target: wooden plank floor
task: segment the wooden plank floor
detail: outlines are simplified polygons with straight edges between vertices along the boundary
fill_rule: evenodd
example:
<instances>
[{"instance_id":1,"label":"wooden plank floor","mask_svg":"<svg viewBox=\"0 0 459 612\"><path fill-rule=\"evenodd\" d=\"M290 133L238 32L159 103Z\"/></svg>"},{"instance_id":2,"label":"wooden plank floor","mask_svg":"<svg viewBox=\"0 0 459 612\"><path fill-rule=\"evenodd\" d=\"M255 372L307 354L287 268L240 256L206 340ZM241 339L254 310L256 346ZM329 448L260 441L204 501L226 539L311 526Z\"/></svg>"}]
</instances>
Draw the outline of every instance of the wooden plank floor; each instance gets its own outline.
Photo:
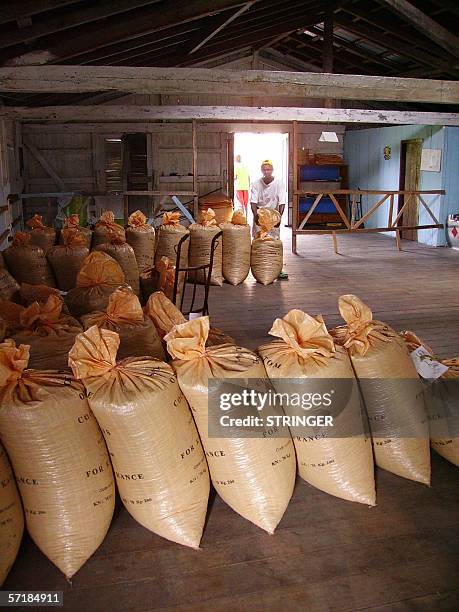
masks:
<instances>
[{"instance_id":1,"label":"wooden plank floor","mask_svg":"<svg viewBox=\"0 0 459 612\"><path fill-rule=\"evenodd\" d=\"M220 499L213 497L200 551L193 551L168 542L143 529L119 506L106 540L69 584L27 537L3 589L63 589L66 611L179 609L223 611L270 610L344 611L357 610L457 610L459 606L459 469L433 453L431 488L377 471L377 507L371 508L333 498L299 480L289 507L274 536L270 536L235 514ZM290 256L287 242L285 267L291 280L264 287L250 279L241 287L212 288L210 301L212 322L234 336L240 344L253 348L269 338L267 332L274 318L296 307L313 314L322 313L330 327L340 322L336 299L343 293L356 293L373 308L374 316L398 328L412 328L444 357L459 354L459 252L446 249L432 249L403 241L404 252L398 253L392 240L382 236L339 236L340 255L333 254L330 237L299 238L299 257Z\"/></svg>"}]
</instances>

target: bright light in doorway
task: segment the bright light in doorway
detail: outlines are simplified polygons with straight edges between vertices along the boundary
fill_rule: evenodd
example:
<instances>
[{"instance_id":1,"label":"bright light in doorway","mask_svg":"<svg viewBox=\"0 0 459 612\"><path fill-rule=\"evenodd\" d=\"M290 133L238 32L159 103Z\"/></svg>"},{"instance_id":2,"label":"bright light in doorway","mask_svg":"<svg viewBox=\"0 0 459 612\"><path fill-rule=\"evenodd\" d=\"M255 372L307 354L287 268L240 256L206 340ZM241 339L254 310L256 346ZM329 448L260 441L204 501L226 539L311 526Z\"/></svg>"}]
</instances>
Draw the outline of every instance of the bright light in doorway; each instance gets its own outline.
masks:
<instances>
[{"instance_id":1,"label":"bright light in doorway","mask_svg":"<svg viewBox=\"0 0 459 612\"><path fill-rule=\"evenodd\" d=\"M105 141L108 142L122 142L122 139L120 138L106 138Z\"/></svg>"}]
</instances>

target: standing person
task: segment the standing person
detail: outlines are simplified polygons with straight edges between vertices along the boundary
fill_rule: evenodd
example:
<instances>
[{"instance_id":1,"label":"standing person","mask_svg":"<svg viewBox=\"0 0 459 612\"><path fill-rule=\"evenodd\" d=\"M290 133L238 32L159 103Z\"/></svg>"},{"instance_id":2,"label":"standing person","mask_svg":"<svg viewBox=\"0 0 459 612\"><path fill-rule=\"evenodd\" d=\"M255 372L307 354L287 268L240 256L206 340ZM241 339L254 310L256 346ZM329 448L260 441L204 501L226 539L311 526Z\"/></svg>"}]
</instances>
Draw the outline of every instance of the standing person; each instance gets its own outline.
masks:
<instances>
[{"instance_id":1,"label":"standing person","mask_svg":"<svg viewBox=\"0 0 459 612\"><path fill-rule=\"evenodd\" d=\"M236 157L235 172L235 186L236 194L237 198L241 205L244 211L247 217L248 199L248 195L250 183L250 180L248 168L242 164L241 155L238 154Z\"/></svg>"},{"instance_id":2,"label":"standing person","mask_svg":"<svg viewBox=\"0 0 459 612\"><path fill-rule=\"evenodd\" d=\"M267 159L262 162L261 167L262 177L256 181L251 186L251 207L254 218L253 231L254 236L259 231L257 210L260 208L270 208L278 211L282 218L285 206L283 185L280 180L273 177L273 165L272 161ZM280 221L279 224L269 232L270 236L276 239L280 239ZM278 278L282 280L288 279L288 275L282 270Z\"/></svg>"}]
</instances>

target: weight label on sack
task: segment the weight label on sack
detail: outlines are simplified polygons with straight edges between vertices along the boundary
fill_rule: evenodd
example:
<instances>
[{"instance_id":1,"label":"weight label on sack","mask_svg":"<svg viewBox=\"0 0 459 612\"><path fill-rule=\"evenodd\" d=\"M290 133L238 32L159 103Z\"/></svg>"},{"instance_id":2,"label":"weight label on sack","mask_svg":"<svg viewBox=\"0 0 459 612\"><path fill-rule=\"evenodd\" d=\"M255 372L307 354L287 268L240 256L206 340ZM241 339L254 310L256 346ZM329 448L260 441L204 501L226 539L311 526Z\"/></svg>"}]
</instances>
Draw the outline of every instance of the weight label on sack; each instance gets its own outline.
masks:
<instances>
[{"instance_id":1,"label":"weight label on sack","mask_svg":"<svg viewBox=\"0 0 459 612\"><path fill-rule=\"evenodd\" d=\"M425 379L436 379L442 376L449 368L433 358L431 354L422 345L410 353L411 358L419 375L420 376Z\"/></svg>"}]
</instances>

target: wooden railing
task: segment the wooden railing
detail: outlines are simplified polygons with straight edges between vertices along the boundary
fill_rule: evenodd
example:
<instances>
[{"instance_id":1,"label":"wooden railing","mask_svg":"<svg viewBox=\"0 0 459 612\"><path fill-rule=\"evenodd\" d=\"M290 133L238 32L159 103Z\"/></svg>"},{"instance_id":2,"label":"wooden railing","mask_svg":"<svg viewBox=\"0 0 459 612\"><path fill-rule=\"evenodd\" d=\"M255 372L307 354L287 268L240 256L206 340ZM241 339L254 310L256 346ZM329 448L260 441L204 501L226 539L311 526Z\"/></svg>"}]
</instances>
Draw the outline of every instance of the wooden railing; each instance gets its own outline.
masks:
<instances>
[{"instance_id":1,"label":"wooden railing","mask_svg":"<svg viewBox=\"0 0 459 612\"><path fill-rule=\"evenodd\" d=\"M325 191L307 191L295 190L294 195L294 209L292 229L292 251L296 254L296 236L303 234L331 234L336 253L337 247L336 233L356 233L395 232L398 249L400 249L400 233L407 230L418 230L435 228L440 229L444 227L436 217L423 196L433 195L437 196L445 194L444 190L347 190ZM307 224L323 196L328 196L335 207L337 213L340 217L344 226L343 228L325 228L321 229L315 228L306 229ZM399 225L403 215L410 203L418 208L422 206L433 221L431 224ZM368 221L384 203L389 200L387 225L380 227L363 227L364 223ZM364 195L381 196L371 208L358 219L356 214L358 198ZM299 196L312 196L316 196L311 207L298 226L299 208ZM336 196L345 196L348 201L349 215L344 211ZM394 209L395 196L403 196L403 204L395 213Z\"/></svg>"},{"instance_id":2,"label":"wooden railing","mask_svg":"<svg viewBox=\"0 0 459 612\"><path fill-rule=\"evenodd\" d=\"M362 233L395 232L397 246L400 250L400 232L408 230L418 230L435 228L440 229L444 227L436 217L423 196L433 195L437 196L446 194L444 190L369 190L351 189L345 190L341 189L333 191L306 191L294 190L292 233L292 252L296 253L296 239L298 235L315 234L331 234L335 251L337 253L337 244L336 233ZM341 219L344 227L340 228L333 227L320 229L316 228L305 228L323 196L328 196L335 207L337 213ZM410 203L418 208L422 206L434 222L430 224L398 225L403 215ZM387 225L380 227L362 227L377 211L389 199ZM372 207L359 218L357 218L357 199L362 195L381 196ZM298 226L299 212L299 202L301 196L315 196L314 202ZM345 196L348 202L349 214L344 211L336 196ZM403 196L403 204L398 210L394 211L395 196Z\"/></svg>"}]
</instances>

